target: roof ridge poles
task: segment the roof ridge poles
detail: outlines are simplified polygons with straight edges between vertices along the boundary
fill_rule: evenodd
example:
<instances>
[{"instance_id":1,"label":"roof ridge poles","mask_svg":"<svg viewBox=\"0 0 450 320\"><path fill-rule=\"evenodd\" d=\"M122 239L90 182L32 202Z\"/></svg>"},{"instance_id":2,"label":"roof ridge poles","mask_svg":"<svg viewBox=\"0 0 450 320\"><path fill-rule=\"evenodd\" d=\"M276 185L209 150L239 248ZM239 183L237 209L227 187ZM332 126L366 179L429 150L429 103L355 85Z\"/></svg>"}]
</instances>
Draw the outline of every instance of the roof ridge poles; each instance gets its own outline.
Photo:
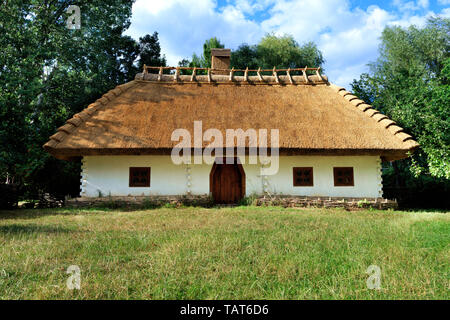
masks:
<instances>
[{"instance_id":1,"label":"roof ridge poles","mask_svg":"<svg viewBox=\"0 0 450 320\"><path fill-rule=\"evenodd\" d=\"M258 67L257 74L259 78L259 79L262 83L264 81L261 74L261 69L262 68Z\"/></svg>"},{"instance_id":2,"label":"roof ridge poles","mask_svg":"<svg viewBox=\"0 0 450 320\"><path fill-rule=\"evenodd\" d=\"M232 69L230 71L229 81L232 82L234 81L234 67L232 67Z\"/></svg>"},{"instance_id":3,"label":"roof ridge poles","mask_svg":"<svg viewBox=\"0 0 450 320\"><path fill-rule=\"evenodd\" d=\"M196 67L193 68L193 73L192 73L190 81L192 82L192 81L196 80Z\"/></svg>"},{"instance_id":4,"label":"roof ridge poles","mask_svg":"<svg viewBox=\"0 0 450 320\"><path fill-rule=\"evenodd\" d=\"M176 70L174 76L174 81L177 82L178 82L179 78L179 74L180 70L179 67L176 67Z\"/></svg>"},{"instance_id":5,"label":"roof ridge poles","mask_svg":"<svg viewBox=\"0 0 450 320\"><path fill-rule=\"evenodd\" d=\"M323 81L322 75L321 77L319 70L320 72L320 68L319 66L316 70L316 74L319 80L319 81Z\"/></svg>"},{"instance_id":6,"label":"roof ridge poles","mask_svg":"<svg viewBox=\"0 0 450 320\"><path fill-rule=\"evenodd\" d=\"M290 74L290 68L288 68L287 72L287 76L291 84L293 84L293 80Z\"/></svg>"},{"instance_id":7,"label":"roof ridge poles","mask_svg":"<svg viewBox=\"0 0 450 320\"><path fill-rule=\"evenodd\" d=\"M306 72L308 68L307 67L306 65L305 68L303 70L303 75L306 83L309 83L309 79L307 75L307 72Z\"/></svg>"},{"instance_id":8,"label":"roof ridge poles","mask_svg":"<svg viewBox=\"0 0 450 320\"><path fill-rule=\"evenodd\" d=\"M163 68L162 65L159 69L158 77L158 81L161 81L162 79L163 72Z\"/></svg>"},{"instance_id":9,"label":"roof ridge poles","mask_svg":"<svg viewBox=\"0 0 450 320\"><path fill-rule=\"evenodd\" d=\"M279 80L278 75L276 69L276 68L274 65L273 71L273 75L275 78L276 83L279 83Z\"/></svg>"}]
</instances>

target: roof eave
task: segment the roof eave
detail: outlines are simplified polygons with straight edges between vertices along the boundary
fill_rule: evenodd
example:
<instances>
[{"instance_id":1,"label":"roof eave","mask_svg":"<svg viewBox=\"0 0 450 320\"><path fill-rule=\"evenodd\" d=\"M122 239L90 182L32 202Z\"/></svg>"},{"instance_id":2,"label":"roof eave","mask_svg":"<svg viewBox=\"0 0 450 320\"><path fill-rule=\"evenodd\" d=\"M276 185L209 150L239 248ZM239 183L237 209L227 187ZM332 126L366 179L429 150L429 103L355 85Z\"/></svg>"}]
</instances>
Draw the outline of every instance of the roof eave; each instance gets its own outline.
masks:
<instances>
[{"instance_id":1,"label":"roof eave","mask_svg":"<svg viewBox=\"0 0 450 320\"><path fill-rule=\"evenodd\" d=\"M385 161L391 161L403 159L409 157L415 150L418 146L408 149L311 149L289 148L279 148L279 156L296 156L300 155L331 156L379 156ZM85 156L98 156L133 155L171 155L172 148L54 148L44 145L44 149L56 158L63 160L75 160ZM247 147L244 154L248 155L250 153Z\"/></svg>"}]
</instances>

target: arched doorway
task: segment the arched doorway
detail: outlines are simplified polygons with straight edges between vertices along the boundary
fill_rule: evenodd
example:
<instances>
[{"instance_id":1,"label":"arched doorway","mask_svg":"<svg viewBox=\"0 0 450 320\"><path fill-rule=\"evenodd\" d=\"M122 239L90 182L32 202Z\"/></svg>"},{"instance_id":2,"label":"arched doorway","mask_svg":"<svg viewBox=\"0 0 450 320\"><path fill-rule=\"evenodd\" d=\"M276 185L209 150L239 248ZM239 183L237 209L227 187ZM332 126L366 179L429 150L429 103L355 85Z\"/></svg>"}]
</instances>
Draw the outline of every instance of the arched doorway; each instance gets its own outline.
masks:
<instances>
[{"instance_id":1,"label":"arched doorway","mask_svg":"<svg viewBox=\"0 0 450 320\"><path fill-rule=\"evenodd\" d=\"M217 158L213 166L210 175L210 189L215 203L222 204L234 204L239 202L245 195L245 172L238 158L235 157L232 164L227 164L226 159L222 159L222 164L217 163Z\"/></svg>"}]
</instances>

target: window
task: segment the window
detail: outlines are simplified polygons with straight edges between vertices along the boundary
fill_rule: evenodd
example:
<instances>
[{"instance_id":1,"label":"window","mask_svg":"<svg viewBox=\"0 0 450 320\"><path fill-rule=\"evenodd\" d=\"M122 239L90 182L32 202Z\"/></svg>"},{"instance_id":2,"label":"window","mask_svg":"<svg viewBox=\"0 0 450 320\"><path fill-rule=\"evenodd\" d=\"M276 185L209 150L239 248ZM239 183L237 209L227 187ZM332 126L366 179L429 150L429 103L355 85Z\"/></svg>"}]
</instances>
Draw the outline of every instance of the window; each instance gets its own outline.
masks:
<instances>
[{"instance_id":1,"label":"window","mask_svg":"<svg viewBox=\"0 0 450 320\"><path fill-rule=\"evenodd\" d=\"M354 186L354 176L353 167L335 167L333 168L334 172L334 186Z\"/></svg>"},{"instance_id":2,"label":"window","mask_svg":"<svg viewBox=\"0 0 450 320\"><path fill-rule=\"evenodd\" d=\"M150 187L150 167L130 167L129 174L129 187Z\"/></svg>"},{"instance_id":3,"label":"window","mask_svg":"<svg viewBox=\"0 0 450 320\"><path fill-rule=\"evenodd\" d=\"M294 167L293 170L293 185L296 186L313 186L313 168L311 167Z\"/></svg>"}]
</instances>

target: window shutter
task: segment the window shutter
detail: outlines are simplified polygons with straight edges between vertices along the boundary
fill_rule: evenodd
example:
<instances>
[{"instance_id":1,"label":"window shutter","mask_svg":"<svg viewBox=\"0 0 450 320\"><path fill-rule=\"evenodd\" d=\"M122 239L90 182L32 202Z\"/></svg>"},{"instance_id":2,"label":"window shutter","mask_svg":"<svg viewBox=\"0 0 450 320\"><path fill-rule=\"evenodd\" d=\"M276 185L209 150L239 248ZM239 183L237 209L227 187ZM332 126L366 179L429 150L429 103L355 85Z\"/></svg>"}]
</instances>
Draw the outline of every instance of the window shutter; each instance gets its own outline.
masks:
<instances>
[{"instance_id":1,"label":"window shutter","mask_svg":"<svg viewBox=\"0 0 450 320\"><path fill-rule=\"evenodd\" d=\"M149 167L130 167L129 174L129 187L150 187L150 174L151 168Z\"/></svg>"},{"instance_id":2,"label":"window shutter","mask_svg":"<svg viewBox=\"0 0 450 320\"><path fill-rule=\"evenodd\" d=\"M313 168L311 167L294 167L293 170L293 186L313 186Z\"/></svg>"},{"instance_id":3,"label":"window shutter","mask_svg":"<svg viewBox=\"0 0 450 320\"><path fill-rule=\"evenodd\" d=\"M334 186L354 186L354 172L353 167L335 167L333 168L334 178Z\"/></svg>"}]
</instances>

